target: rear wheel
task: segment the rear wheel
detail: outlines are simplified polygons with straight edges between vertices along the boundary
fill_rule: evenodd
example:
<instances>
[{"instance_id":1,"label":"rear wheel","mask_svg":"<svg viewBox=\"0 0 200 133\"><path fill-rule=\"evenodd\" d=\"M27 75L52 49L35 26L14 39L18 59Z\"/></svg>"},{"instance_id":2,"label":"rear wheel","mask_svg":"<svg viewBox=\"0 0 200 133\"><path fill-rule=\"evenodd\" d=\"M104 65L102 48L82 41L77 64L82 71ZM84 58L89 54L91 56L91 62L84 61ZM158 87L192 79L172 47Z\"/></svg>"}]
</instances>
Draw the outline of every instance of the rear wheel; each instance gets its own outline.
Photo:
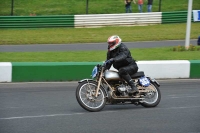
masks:
<instances>
[{"instance_id":1,"label":"rear wheel","mask_svg":"<svg viewBox=\"0 0 200 133\"><path fill-rule=\"evenodd\" d=\"M142 102L141 105L145 107L154 107L158 105L161 99L161 95L159 87L155 84L151 82L151 84L145 89L149 92L145 93L144 99L145 98Z\"/></svg>"},{"instance_id":2,"label":"rear wheel","mask_svg":"<svg viewBox=\"0 0 200 133\"><path fill-rule=\"evenodd\" d=\"M98 95L96 98L95 96L97 85L97 83L93 81L85 81L81 83L80 83L77 88L76 91L76 98L78 102L81 107L88 111L95 112L99 111L103 109L106 103L106 94L104 90L100 85L100 88L98 94Z\"/></svg>"}]
</instances>

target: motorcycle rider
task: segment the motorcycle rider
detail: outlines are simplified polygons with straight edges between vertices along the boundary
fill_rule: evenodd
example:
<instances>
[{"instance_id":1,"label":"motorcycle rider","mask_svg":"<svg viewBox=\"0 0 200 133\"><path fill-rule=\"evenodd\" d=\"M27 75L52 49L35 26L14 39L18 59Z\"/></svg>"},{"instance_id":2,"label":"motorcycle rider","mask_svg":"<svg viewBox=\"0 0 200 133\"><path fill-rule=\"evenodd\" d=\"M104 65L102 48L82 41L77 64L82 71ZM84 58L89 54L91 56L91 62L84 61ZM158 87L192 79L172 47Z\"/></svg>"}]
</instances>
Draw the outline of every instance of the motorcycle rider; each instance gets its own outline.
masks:
<instances>
[{"instance_id":1,"label":"motorcycle rider","mask_svg":"<svg viewBox=\"0 0 200 133\"><path fill-rule=\"evenodd\" d=\"M128 92L131 96L132 94L136 96L139 94L138 88L135 85L130 75L134 74L138 71L138 67L134 59L133 59L129 50L121 41L122 41L120 37L117 35L112 35L114 36L110 36L107 41L108 45L107 60L105 61L106 69L110 69L110 68L113 64L113 67L119 71L119 73L120 77L126 81L131 87L130 91L129 89Z\"/></svg>"}]
</instances>

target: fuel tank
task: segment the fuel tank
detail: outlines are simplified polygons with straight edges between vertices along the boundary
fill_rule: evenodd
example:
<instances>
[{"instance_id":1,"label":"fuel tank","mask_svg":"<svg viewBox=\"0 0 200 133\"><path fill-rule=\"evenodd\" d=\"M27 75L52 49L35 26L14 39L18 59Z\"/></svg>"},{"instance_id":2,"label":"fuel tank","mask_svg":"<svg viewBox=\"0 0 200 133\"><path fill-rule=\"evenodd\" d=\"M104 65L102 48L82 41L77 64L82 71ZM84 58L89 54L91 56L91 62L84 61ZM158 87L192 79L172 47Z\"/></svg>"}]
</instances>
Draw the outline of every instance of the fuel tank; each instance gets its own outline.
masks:
<instances>
[{"instance_id":1,"label":"fuel tank","mask_svg":"<svg viewBox=\"0 0 200 133\"><path fill-rule=\"evenodd\" d=\"M108 70L106 71L105 71L104 75L106 80L110 81L111 80L121 80L120 76L119 76L118 72L114 71Z\"/></svg>"}]
</instances>

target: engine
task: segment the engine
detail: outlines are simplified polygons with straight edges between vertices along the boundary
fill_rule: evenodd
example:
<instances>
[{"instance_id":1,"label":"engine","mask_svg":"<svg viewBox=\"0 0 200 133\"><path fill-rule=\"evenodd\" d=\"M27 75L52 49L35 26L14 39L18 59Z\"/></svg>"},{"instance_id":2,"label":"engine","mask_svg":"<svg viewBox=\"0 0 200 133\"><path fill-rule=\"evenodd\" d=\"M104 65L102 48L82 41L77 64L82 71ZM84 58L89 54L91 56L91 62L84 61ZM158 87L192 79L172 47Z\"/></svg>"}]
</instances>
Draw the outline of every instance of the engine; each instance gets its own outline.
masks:
<instances>
[{"instance_id":1,"label":"engine","mask_svg":"<svg viewBox=\"0 0 200 133\"><path fill-rule=\"evenodd\" d=\"M127 85L122 84L117 86L116 85L117 93L119 96L128 96L128 90L132 88L131 87Z\"/></svg>"}]
</instances>

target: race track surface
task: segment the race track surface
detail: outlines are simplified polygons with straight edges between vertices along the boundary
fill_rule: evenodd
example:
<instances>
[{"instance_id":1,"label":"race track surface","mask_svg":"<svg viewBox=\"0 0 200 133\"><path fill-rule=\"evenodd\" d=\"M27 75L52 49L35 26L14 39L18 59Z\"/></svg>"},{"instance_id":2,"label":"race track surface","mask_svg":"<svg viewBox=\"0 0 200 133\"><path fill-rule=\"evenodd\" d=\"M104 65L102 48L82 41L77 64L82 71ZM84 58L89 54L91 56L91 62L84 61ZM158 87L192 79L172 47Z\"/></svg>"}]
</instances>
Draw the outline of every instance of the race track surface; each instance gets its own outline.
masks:
<instances>
[{"instance_id":1,"label":"race track surface","mask_svg":"<svg viewBox=\"0 0 200 133\"><path fill-rule=\"evenodd\" d=\"M94 113L88 112L81 108L77 102L75 96L75 90L78 83L76 82L62 82L30 83L0 83L0 133L200 133L200 79L172 79L170 80L158 80L161 85L160 90L161 90L162 98L160 104L154 108L145 108L141 106L136 106L131 104L127 105L107 105L102 111Z\"/></svg>"}]
</instances>

